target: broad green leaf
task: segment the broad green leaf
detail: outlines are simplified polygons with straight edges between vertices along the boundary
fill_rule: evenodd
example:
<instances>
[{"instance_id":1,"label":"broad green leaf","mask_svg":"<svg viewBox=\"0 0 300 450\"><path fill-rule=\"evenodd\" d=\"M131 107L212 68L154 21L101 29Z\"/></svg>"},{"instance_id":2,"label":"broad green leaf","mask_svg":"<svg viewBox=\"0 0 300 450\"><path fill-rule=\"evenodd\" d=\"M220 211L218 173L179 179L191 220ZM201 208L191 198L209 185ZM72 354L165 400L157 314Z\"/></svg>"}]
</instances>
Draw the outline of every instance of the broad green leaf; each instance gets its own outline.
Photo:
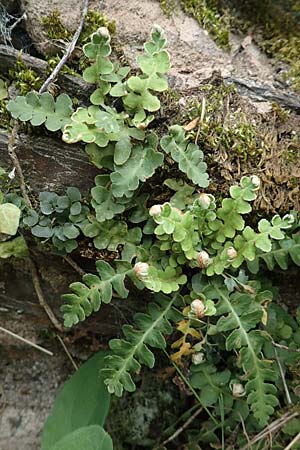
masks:
<instances>
[{"instance_id":1,"label":"broad green leaf","mask_svg":"<svg viewBox=\"0 0 300 450\"><path fill-rule=\"evenodd\" d=\"M101 350L80 367L65 384L55 400L52 411L44 426L42 438L42 450L52 450L53 446L66 436L78 429L92 425L99 425L103 426L109 409L110 397L103 383L103 378L99 373L100 369L103 368L104 360L107 353ZM80 450L88 450L88 447L79 447ZM66 447L66 450L69 450L74 447ZM57 448L63 448L58 446ZM107 448L102 449L107 450Z\"/></svg>"},{"instance_id":2,"label":"broad green leaf","mask_svg":"<svg viewBox=\"0 0 300 450\"><path fill-rule=\"evenodd\" d=\"M101 427L97 425L93 425L89 426L80 428L65 436L53 446L48 450L113 450L113 444L111 438L107 432Z\"/></svg>"}]
</instances>

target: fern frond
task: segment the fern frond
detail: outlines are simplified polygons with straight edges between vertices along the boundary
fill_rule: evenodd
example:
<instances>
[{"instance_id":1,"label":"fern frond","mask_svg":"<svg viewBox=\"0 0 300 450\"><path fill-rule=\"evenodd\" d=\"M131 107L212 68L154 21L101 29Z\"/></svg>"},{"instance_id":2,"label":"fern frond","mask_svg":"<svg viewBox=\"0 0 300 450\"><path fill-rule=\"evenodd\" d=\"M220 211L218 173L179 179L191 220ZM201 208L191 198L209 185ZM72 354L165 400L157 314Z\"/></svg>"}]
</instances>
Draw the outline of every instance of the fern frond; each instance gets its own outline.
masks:
<instances>
[{"instance_id":1,"label":"fern frond","mask_svg":"<svg viewBox=\"0 0 300 450\"><path fill-rule=\"evenodd\" d=\"M173 306L180 296L176 295L171 299L163 295L155 296L155 303L149 304L147 313L137 313L134 317L136 328L130 325L124 325L122 328L125 339L112 339L109 344L113 354L106 357L106 367L101 371L109 392L119 397L122 396L124 389L132 393L136 387L131 375L133 373L139 372L142 363L151 368L155 365L155 358L153 353L149 347L161 349L165 349L166 345L164 334L170 334L173 330L170 320L175 321L180 320L182 316L173 309Z\"/></svg>"},{"instance_id":2,"label":"fern frond","mask_svg":"<svg viewBox=\"0 0 300 450\"><path fill-rule=\"evenodd\" d=\"M288 267L291 261L296 265L300 266L300 232L296 234L294 234L291 238L287 238L277 242L272 242L272 250L266 253L262 252L257 253L255 260L251 261L247 261L248 268L251 272L255 274L259 272L260 262L263 261L266 265L269 270L273 270L277 264L282 270L287 270Z\"/></svg>"},{"instance_id":3,"label":"fern frond","mask_svg":"<svg viewBox=\"0 0 300 450\"><path fill-rule=\"evenodd\" d=\"M83 282L75 282L70 285L70 289L74 292L62 295L62 298L65 303L62 305L61 310L64 314L64 326L70 327L85 319L94 312L99 310L101 303L110 303L114 291L122 298L128 297L128 291L125 287L124 282L126 276L132 274L133 270L131 264L124 261L120 261L116 262L116 270L104 261L100 260L95 263L98 275L90 274L85 274L82 279Z\"/></svg>"},{"instance_id":4,"label":"fern frond","mask_svg":"<svg viewBox=\"0 0 300 450\"><path fill-rule=\"evenodd\" d=\"M219 302L217 306L217 314L222 314L216 325L219 332L230 332L226 339L226 346L227 350L239 350L239 363L243 369L248 380L246 386L247 400L254 415L262 427L267 424L270 416L274 413L274 408L278 403L276 396L276 387L269 382L275 380L277 374L273 366L273 362L265 359L261 356L263 344L268 340L268 336L258 330L252 330L257 326L261 319L262 315L262 309L259 303L252 299L250 295L237 293L231 295L216 286L216 291Z\"/></svg>"},{"instance_id":5,"label":"fern frond","mask_svg":"<svg viewBox=\"0 0 300 450\"><path fill-rule=\"evenodd\" d=\"M185 173L192 182L197 185L204 188L209 185L209 180L208 175L206 172L207 165L203 161L204 156L203 153L197 145L187 142L184 129L178 125L174 125L169 128L169 135L162 137L160 144L162 148L167 154L171 154L172 159L177 162L180 170Z\"/></svg>"}]
</instances>

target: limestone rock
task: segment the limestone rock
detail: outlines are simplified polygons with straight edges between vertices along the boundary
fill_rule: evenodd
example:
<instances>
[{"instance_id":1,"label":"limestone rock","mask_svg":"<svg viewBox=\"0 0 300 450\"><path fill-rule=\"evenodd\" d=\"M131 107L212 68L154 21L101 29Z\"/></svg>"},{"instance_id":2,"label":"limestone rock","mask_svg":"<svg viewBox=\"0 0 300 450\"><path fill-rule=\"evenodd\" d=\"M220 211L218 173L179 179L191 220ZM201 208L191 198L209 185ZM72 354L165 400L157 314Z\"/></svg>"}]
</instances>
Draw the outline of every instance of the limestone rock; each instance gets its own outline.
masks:
<instances>
[{"instance_id":1,"label":"limestone rock","mask_svg":"<svg viewBox=\"0 0 300 450\"><path fill-rule=\"evenodd\" d=\"M67 43L59 42L55 43L50 41L42 21L42 19L48 16L55 11L59 12L61 22L69 32L75 32L76 29L80 21L82 6L83 8L83 0L79 0L75 2L71 0L41 0L38 2L35 0L21 0L21 9L26 12L27 19L26 20L26 29L36 48L41 54L55 54Z\"/></svg>"}]
</instances>

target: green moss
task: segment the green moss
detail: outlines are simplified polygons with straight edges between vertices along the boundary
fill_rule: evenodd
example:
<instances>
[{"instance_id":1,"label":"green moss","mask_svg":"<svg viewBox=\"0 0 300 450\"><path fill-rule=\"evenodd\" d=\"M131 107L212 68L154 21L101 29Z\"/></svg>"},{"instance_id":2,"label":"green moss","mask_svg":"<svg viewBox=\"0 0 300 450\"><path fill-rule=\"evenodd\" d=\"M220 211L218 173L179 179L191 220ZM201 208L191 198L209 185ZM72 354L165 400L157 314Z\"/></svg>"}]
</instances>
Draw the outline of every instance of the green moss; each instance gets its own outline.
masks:
<instances>
[{"instance_id":1,"label":"green moss","mask_svg":"<svg viewBox=\"0 0 300 450\"><path fill-rule=\"evenodd\" d=\"M34 90L38 91L42 84L42 80L40 78L34 70L26 66L20 58L16 63L15 67L9 70L9 78L14 82L16 86L20 91L21 95L24 95L30 91Z\"/></svg>"},{"instance_id":2,"label":"green moss","mask_svg":"<svg viewBox=\"0 0 300 450\"><path fill-rule=\"evenodd\" d=\"M10 124L11 117L6 108L8 101L7 99L4 99L0 100L0 127L3 129L8 129Z\"/></svg>"},{"instance_id":3,"label":"green moss","mask_svg":"<svg viewBox=\"0 0 300 450\"><path fill-rule=\"evenodd\" d=\"M79 39L79 44L82 45L89 41L91 33L95 32L100 27L106 27L109 31L111 35L114 35L116 31L116 26L115 21L110 21L107 17L96 11L89 10L86 17L83 29L81 35Z\"/></svg>"},{"instance_id":4,"label":"green moss","mask_svg":"<svg viewBox=\"0 0 300 450\"><path fill-rule=\"evenodd\" d=\"M219 0L180 0L180 3L184 11L194 17L199 23L211 36L220 47L226 49L230 48L229 42L230 22L226 9L222 9L221 5Z\"/></svg>"},{"instance_id":5,"label":"green moss","mask_svg":"<svg viewBox=\"0 0 300 450\"><path fill-rule=\"evenodd\" d=\"M107 27L111 35L115 35L116 28L115 21L111 21L97 11L89 10L86 16L82 32L78 40L76 51L72 55L67 64L64 65L61 72L74 76L81 75L82 70L86 69L86 60L83 55L81 50L79 50L83 45L89 41L90 35L100 27ZM73 37L73 33L66 29L66 28L61 21L59 12L55 10L49 15L41 19L43 26L48 38L55 42L60 41L66 43L71 41ZM59 49L58 50L58 55L50 55L47 57L48 67L48 73L51 73L59 61L61 56L64 51Z\"/></svg>"},{"instance_id":6,"label":"green moss","mask_svg":"<svg viewBox=\"0 0 300 450\"><path fill-rule=\"evenodd\" d=\"M48 38L57 41L57 40L70 41L72 38L72 33L64 26L63 25L60 19L60 15L59 11L55 10L48 15L48 16L41 18L41 22L43 25L46 32Z\"/></svg>"},{"instance_id":7,"label":"green moss","mask_svg":"<svg viewBox=\"0 0 300 450\"><path fill-rule=\"evenodd\" d=\"M114 34L116 30L115 22L108 19L103 15L97 11L89 10L86 16L82 32L79 38L78 42L78 46L81 46L86 43L89 39L90 35L94 32L100 27L107 27L110 33ZM45 17L41 18L41 21L43 25L48 38L56 41L60 40L65 41L71 41L74 33L71 32L62 24L59 11L55 10L52 13Z\"/></svg>"},{"instance_id":8,"label":"green moss","mask_svg":"<svg viewBox=\"0 0 300 450\"><path fill-rule=\"evenodd\" d=\"M190 95L183 106L174 118L174 123L180 123L191 128L189 132L191 140L197 143L203 151L211 178L210 191L216 198L221 200L233 182L237 182L242 175L248 175L257 174L261 176L263 188L262 193L254 205L254 209L257 213L266 215L275 211L284 213L291 209L295 208L298 203L298 193L294 188L299 185L300 157L300 142L298 137L300 133L299 120L295 115L275 104L270 112L263 115L259 114L254 106L238 94L234 86L225 85L217 77L208 84L197 87L197 94ZM198 117L198 122L190 123Z\"/></svg>"},{"instance_id":9,"label":"green moss","mask_svg":"<svg viewBox=\"0 0 300 450\"><path fill-rule=\"evenodd\" d=\"M206 110L204 119L200 125L193 132L195 138L199 144L207 149L207 153L211 156L212 161L214 161L216 152L225 154L244 162L251 158L255 157L262 152L261 148L262 144L258 138L255 128L248 120L245 114L239 110L227 115L223 120L218 113L223 107L222 97L219 97L219 92L215 92L210 100L212 102ZM201 116L202 104L192 101L188 107L190 107L190 119L196 118ZM218 97L222 104L218 104Z\"/></svg>"},{"instance_id":10,"label":"green moss","mask_svg":"<svg viewBox=\"0 0 300 450\"><path fill-rule=\"evenodd\" d=\"M174 11L177 7L177 4L175 0L160 0L160 6L162 10L167 17L170 17Z\"/></svg>"}]
</instances>

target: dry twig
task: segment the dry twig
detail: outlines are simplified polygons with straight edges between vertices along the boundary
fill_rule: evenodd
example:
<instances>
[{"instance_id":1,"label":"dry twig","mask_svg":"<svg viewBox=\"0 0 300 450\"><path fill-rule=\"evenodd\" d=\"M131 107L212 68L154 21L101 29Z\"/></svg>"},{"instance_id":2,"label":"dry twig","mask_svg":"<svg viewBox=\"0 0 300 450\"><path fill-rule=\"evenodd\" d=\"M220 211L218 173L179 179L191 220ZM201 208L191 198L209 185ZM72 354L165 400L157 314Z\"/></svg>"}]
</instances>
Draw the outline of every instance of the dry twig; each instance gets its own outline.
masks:
<instances>
[{"instance_id":1,"label":"dry twig","mask_svg":"<svg viewBox=\"0 0 300 450\"><path fill-rule=\"evenodd\" d=\"M287 413L282 416L278 419L274 421L269 425L266 427L252 439L249 443L244 446L241 450L247 450L254 444L262 439L266 438L270 433L273 433L279 429L288 422L292 419L299 416L299 412L296 412L292 413Z\"/></svg>"},{"instance_id":2,"label":"dry twig","mask_svg":"<svg viewBox=\"0 0 300 450\"><path fill-rule=\"evenodd\" d=\"M19 179L22 196L29 207L32 208L32 204L27 192L25 181L21 166L15 151L16 141L18 133L19 127L17 120L13 120L13 126L7 145L8 153L16 170L17 175Z\"/></svg>"},{"instance_id":3,"label":"dry twig","mask_svg":"<svg viewBox=\"0 0 300 450\"><path fill-rule=\"evenodd\" d=\"M68 59L74 50L77 42L82 30L84 23L85 18L88 11L89 0L85 0L84 3L83 10L82 10L80 22L76 31L65 53L59 62L50 75L40 88L39 93L40 94L46 91L50 83L52 83L55 79L65 63L66 63Z\"/></svg>"},{"instance_id":4,"label":"dry twig","mask_svg":"<svg viewBox=\"0 0 300 450\"><path fill-rule=\"evenodd\" d=\"M289 446L286 446L284 450L290 450L295 443L300 439L300 432L299 432L288 445Z\"/></svg>"},{"instance_id":5,"label":"dry twig","mask_svg":"<svg viewBox=\"0 0 300 450\"><path fill-rule=\"evenodd\" d=\"M86 272L68 255L63 256L63 258L77 273L81 276L85 275Z\"/></svg>"},{"instance_id":6,"label":"dry twig","mask_svg":"<svg viewBox=\"0 0 300 450\"><path fill-rule=\"evenodd\" d=\"M50 351L28 340L6 329L0 326L0 331L1 331L31 346L51 356L53 356L53 353Z\"/></svg>"},{"instance_id":7,"label":"dry twig","mask_svg":"<svg viewBox=\"0 0 300 450\"><path fill-rule=\"evenodd\" d=\"M58 335L57 336L57 337L65 352L72 364L76 371L78 370L78 367L71 354L65 344L62 338Z\"/></svg>"},{"instance_id":8,"label":"dry twig","mask_svg":"<svg viewBox=\"0 0 300 450\"><path fill-rule=\"evenodd\" d=\"M180 434L191 424L194 420L203 410L202 406L201 408L197 409L193 415L179 428L168 438L161 444L160 445L159 447L163 447L164 446L175 439Z\"/></svg>"},{"instance_id":9,"label":"dry twig","mask_svg":"<svg viewBox=\"0 0 300 450\"><path fill-rule=\"evenodd\" d=\"M286 399L289 406L290 404L291 406L292 402L288 388L285 378L285 376L280 359L278 355L278 353L275 346L274 347L275 357L276 359L280 374L284 388Z\"/></svg>"},{"instance_id":10,"label":"dry twig","mask_svg":"<svg viewBox=\"0 0 300 450\"><path fill-rule=\"evenodd\" d=\"M64 328L58 320L54 314L52 310L47 303L44 297L39 278L38 272L34 262L29 256L27 259L29 264L31 275L33 282L34 287L40 304L44 309L50 320L55 327L55 328L61 332L65 332Z\"/></svg>"}]
</instances>

